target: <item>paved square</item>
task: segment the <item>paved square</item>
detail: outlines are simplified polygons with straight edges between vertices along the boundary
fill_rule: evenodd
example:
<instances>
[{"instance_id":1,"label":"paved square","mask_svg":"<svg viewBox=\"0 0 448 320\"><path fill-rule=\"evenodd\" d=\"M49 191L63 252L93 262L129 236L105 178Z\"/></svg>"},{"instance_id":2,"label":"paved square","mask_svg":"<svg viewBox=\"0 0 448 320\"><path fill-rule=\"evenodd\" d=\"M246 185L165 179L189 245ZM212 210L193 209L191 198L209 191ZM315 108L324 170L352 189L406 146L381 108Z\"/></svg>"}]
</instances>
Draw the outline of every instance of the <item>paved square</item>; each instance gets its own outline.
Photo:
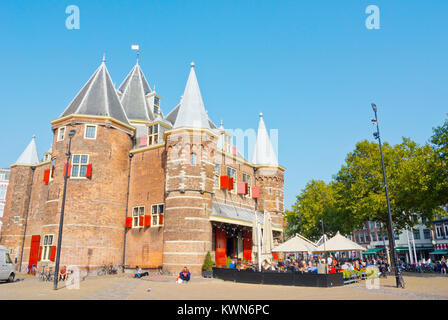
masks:
<instances>
[{"instance_id":1,"label":"paved square","mask_svg":"<svg viewBox=\"0 0 448 320\"><path fill-rule=\"evenodd\" d=\"M435 300L448 299L448 277L432 275L418 276L405 276L406 289L398 289L394 287L395 281L394 277L380 280L380 289L368 289L364 281L342 287L328 288L296 287L288 286L262 285L235 283L212 279L193 278L189 284L176 284L173 279L154 276L144 279L135 279L127 275L123 275L96 277L89 277L80 282L80 288L69 290L62 282L59 290L53 290L53 282L40 282L37 278L27 275L19 275L20 281L13 283L0 283L0 299L49 299L102 300L107 299L130 300L183 300L187 299L198 300L204 299L219 300L223 299L234 300L256 299L265 300L337 299L346 300L373 300L384 299L389 300L402 299Z\"/></svg>"}]
</instances>

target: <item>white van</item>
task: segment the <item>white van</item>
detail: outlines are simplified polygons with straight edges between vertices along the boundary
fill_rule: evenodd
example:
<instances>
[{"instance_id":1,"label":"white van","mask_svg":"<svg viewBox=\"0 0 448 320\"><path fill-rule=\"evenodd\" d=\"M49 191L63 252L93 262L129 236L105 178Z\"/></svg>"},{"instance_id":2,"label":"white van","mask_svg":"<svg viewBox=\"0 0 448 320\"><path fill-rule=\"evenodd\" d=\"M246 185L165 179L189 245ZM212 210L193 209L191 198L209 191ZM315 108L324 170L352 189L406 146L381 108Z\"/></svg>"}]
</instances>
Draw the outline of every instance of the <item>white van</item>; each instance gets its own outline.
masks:
<instances>
[{"instance_id":1,"label":"white van","mask_svg":"<svg viewBox=\"0 0 448 320\"><path fill-rule=\"evenodd\" d=\"M14 266L7 249L3 246L0 246L0 281L4 281L13 282L16 274Z\"/></svg>"}]
</instances>

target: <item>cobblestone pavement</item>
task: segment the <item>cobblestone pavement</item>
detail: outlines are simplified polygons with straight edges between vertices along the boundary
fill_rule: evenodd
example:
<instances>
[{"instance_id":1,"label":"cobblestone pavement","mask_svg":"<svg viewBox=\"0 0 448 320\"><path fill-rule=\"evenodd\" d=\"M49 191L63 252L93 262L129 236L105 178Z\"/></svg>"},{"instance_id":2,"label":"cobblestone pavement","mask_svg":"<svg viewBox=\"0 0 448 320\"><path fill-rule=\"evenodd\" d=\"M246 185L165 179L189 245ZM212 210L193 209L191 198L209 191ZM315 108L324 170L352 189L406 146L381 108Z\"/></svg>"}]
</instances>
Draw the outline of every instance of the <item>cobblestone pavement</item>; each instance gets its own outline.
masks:
<instances>
[{"instance_id":1,"label":"cobblestone pavement","mask_svg":"<svg viewBox=\"0 0 448 320\"><path fill-rule=\"evenodd\" d=\"M398 289L394 287L395 279L391 277L380 280L379 289L368 289L364 281L342 287L328 288L295 287L268 285L260 285L236 283L213 279L193 278L189 284L175 284L175 277L156 275L141 279L135 279L130 275L120 275L97 277L89 277L80 282L80 289L70 289L62 282L59 290L53 290L53 283L39 281L34 277L26 275L19 275L20 281L13 283L0 283L0 299L58 299L93 300L114 299L123 300L127 299L138 300L144 299L155 300L182 300L186 299L197 300L206 299L219 300L223 299L234 300L257 299L263 300L290 299L296 300L305 299L337 299L348 300L352 299L383 300L397 300L405 299L430 300L448 299L448 277L405 277L406 289Z\"/></svg>"}]
</instances>

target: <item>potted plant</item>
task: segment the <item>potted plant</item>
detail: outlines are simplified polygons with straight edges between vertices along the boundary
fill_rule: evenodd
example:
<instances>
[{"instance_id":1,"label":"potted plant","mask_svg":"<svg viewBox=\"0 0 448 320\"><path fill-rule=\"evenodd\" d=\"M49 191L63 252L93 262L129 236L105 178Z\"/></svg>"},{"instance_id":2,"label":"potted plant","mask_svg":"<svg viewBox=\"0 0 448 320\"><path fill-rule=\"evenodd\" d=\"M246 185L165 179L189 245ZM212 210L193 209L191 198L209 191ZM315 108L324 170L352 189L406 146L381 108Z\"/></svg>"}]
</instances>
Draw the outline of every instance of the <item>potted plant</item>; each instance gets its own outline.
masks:
<instances>
[{"instance_id":1,"label":"potted plant","mask_svg":"<svg viewBox=\"0 0 448 320\"><path fill-rule=\"evenodd\" d=\"M202 268L202 276L206 278L212 278L213 276L213 270L214 262L213 262L211 257L210 252L207 252Z\"/></svg>"}]
</instances>

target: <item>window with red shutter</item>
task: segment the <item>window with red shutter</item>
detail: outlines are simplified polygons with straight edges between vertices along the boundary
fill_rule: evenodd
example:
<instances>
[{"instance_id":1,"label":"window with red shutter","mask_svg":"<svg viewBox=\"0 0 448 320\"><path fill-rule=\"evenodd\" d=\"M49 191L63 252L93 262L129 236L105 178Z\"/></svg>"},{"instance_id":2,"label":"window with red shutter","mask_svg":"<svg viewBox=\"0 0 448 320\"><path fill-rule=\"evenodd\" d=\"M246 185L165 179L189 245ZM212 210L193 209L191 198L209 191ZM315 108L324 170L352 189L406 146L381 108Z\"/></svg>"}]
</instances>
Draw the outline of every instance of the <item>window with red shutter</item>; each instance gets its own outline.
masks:
<instances>
[{"instance_id":1,"label":"window with red shutter","mask_svg":"<svg viewBox=\"0 0 448 320\"><path fill-rule=\"evenodd\" d=\"M223 189L228 189L229 185L229 177L227 176L221 176L220 179L220 188Z\"/></svg>"},{"instance_id":2,"label":"window with red shutter","mask_svg":"<svg viewBox=\"0 0 448 320\"><path fill-rule=\"evenodd\" d=\"M159 225L163 225L163 221L164 215L163 214L159 214Z\"/></svg>"},{"instance_id":3,"label":"window with red shutter","mask_svg":"<svg viewBox=\"0 0 448 320\"><path fill-rule=\"evenodd\" d=\"M234 189L234 178L229 178L229 183L228 190L230 191Z\"/></svg>"},{"instance_id":4,"label":"window with red shutter","mask_svg":"<svg viewBox=\"0 0 448 320\"><path fill-rule=\"evenodd\" d=\"M254 186L252 189L252 197L255 198L259 198L260 194L260 191L258 186Z\"/></svg>"},{"instance_id":5,"label":"window with red shutter","mask_svg":"<svg viewBox=\"0 0 448 320\"><path fill-rule=\"evenodd\" d=\"M139 216L139 226L143 227L144 223L144 216Z\"/></svg>"},{"instance_id":6,"label":"window with red shutter","mask_svg":"<svg viewBox=\"0 0 448 320\"><path fill-rule=\"evenodd\" d=\"M56 246L51 246L50 257L50 261L55 261L56 251Z\"/></svg>"},{"instance_id":7,"label":"window with red shutter","mask_svg":"<svg viewBox=\"0 0 448 320\"><path fill-rule=\"evenodd\" d=\"M144 226L151 226L151 215L145 215L144 218Z\"/></svg>"},{"instance_id":8,"label":"window with red shutter","mask_svg":"<svg viewBox=\"0 0 448 320\"><path fill-rule=\"evenodd\" d=\"M50 169L48 169L44 171L43 182L44 180L45 185L48 185L50 174Z\"/></svg>"},{"instance_id":9,"label":"window with red shutter","mask_svg":"<svg viewBox=\"0 0 448 320\"><path fill-rule=\"evenodd\" d=\"M67 176L68 177L70 177L71 169L71 165L69 164L68 168L68 172L67 172L66 168L67 170L67 164L64 165L64 170L63 175L65 178L66 172L68 173Z\"/></svg>"},{"instance_id":10,"label":"window with red shutter","mask_svg":"<svg viewBox=\"0 0 448 320\"><path fill-rule=\"evenodd\" d=\"M88 164L86 170L86 176L87 178L91 178L92 174L92 164Z\"/></svg>"},{"instance_id":11,"label":"window with red shutter","mask_svg":"<svg viewBox=\"0 0 448 320\"><path fill-rule=\"evenodd\" d=\"M126 217L126 221L125 224L126 222L125 226L128 228L132 228L132 217Z\"/></svg>"}]
</instances>

